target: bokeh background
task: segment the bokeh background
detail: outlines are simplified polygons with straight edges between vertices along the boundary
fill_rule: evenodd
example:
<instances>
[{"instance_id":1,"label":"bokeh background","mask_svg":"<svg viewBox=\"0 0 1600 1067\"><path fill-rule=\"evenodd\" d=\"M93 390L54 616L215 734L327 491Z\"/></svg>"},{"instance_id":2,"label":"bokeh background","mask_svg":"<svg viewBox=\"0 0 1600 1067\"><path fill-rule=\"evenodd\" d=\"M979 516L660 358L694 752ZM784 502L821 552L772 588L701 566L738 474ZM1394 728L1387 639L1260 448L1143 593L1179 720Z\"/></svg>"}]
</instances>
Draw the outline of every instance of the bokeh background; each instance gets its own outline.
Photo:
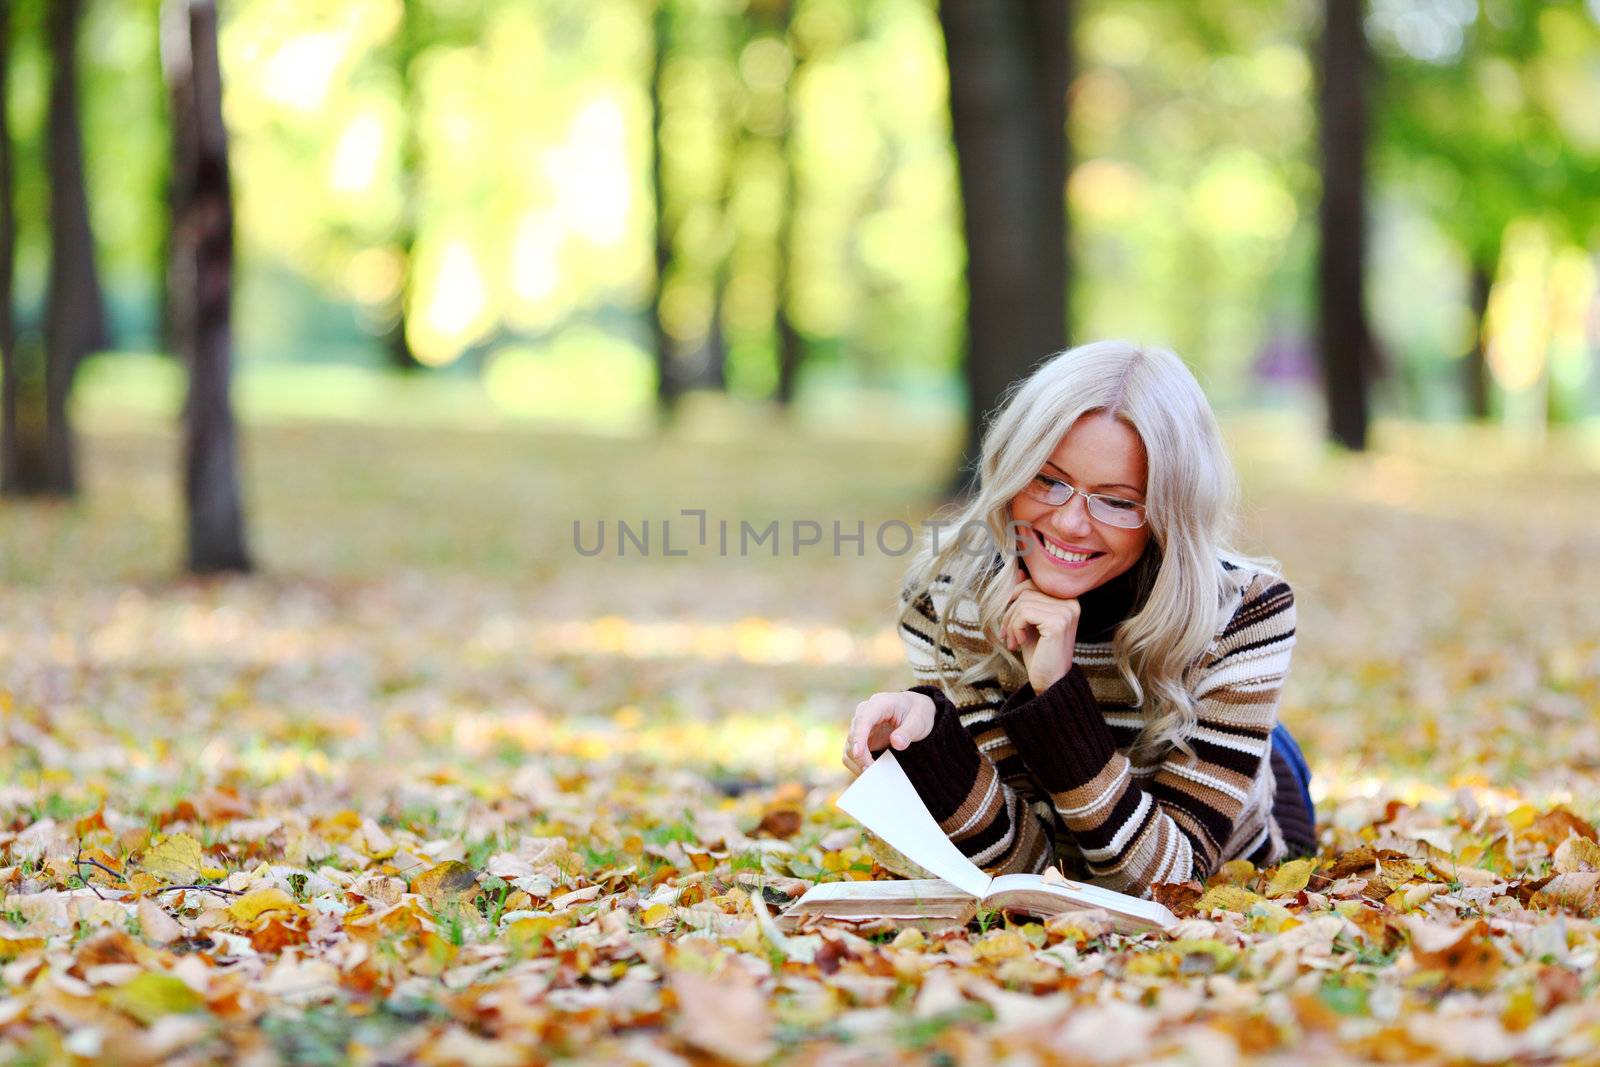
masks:
<instances>
[{"instance_id":1,"label":"bokeh background","mask_svg":"<svg viewBox=\"0 0 1600 1067\"><path fill-rule=\"evenodd\" d=\"M1115 335L1171 346L1191 364L1221 414L1248 488L1243 547L1278 557L1301 595L1301 646L1283 714L1312 750L1324 797L1479 784L1565 796L1600 757L1585 724L1599 677L1594 569L1599 492L1600 6L1582 2L1332 0L935 4L914 0L227 0L56 0L5 5L3 109L7 497L0 505L0 693L11 716L10 770L92 805L84 763L121 775L126 747L140 752L129 791L304 775L382 806L384 776L438 765L489 790L533 755L690 764L715 781L835 776L843 727L857 699L907 680L892 622L902 558L877 550L871 532L892 519L917 524L949 498L999 388L1066 343ZM664 554L662 521L680 548L694 525L681 511L704 508L711 523L783 524L778 555ZM651 527L655 551L576 551L601 521ZM794 521L820 522L823 543L794 552ZM832 522L869 535L832 552ZM243 576L183 582L184 570Z\"/></svg>"}]
</instances>

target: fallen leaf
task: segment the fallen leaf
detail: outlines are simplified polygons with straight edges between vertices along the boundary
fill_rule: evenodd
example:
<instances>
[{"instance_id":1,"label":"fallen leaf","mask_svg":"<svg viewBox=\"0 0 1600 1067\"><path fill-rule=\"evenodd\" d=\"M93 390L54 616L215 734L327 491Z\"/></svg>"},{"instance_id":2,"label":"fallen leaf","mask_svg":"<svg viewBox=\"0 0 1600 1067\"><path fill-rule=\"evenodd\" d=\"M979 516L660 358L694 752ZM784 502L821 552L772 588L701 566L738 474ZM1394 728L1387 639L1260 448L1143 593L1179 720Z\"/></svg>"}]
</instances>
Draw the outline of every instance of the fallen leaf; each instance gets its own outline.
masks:
<instances>
[{"instance_id":1,"label":"fallen leaf","mask_svg":"<svg viewBox=\"0 0 1600 1067\"><path fill-rule=\"evenodd\" d=\"M1195 904L1195 911L1221 910L1236 912L1242 914L1248 913L1254 905L1265 902L1265 898L1248 890L1232 885L1217 885L1207 890Z\"/></svg>"},{"instance_id":2,"label":"fallen leaf","mask_svg":"<svg viewBox=\"0 0 1600 1067\"><path fill-rule=\"evenodd\" d=\"M451 860L439 864L422 873L412 880L410 889L436 905L445 901L473 894L479 889L478 872L470 866L460 861Z\"/></svg>"},{"instance_id":3,"label":"fallen leaf","mask_svg":"<svg viewBox=\"0 0 1600 1067\"><path fill-rule=\"evenodd\" d=\"M162 837L145 850L139 860L139 867L162 883L168 885L191 884L199 877L203 856L202 847L196 839L186 832Z\"/></svg>"},{"instance_id":4,"label":"fallen leaf","mask_svg":"<svg viewBox=\"0 0 1600 1067\"><path fill-rule=\"evenodd\" d=\"M1572 912L1587 918L1600 916L1600 872L1576 871L1557 875L1547 881L1531 897L1530 906L1536 909L1549 908Z\"/></svg>"},{"instance_id":5,"label":"fallen leaf","mask_svg":"<svg viewBox=\"0 0 1600 1067\"><path fill-rule=\"evenodd\" d=\"M1270 879L1264 894L1267 898L1276 898L1295 894L1306 888L1319 862L1317 858L1312 857L1293 860L1279 866Z\"/></svg>"},{"instance_id":6,"label":"fallen leaf","mask_svg":"<svg viewBox=\"0 0 1600 1067\"><path fill-rule=\"evenodd\" d=\"M139 921L141 936L157 944L169 944L183 937L183 928L160 905L148 898L141 898L135 903L136 915Z\"/></svg>"},{"instance_id":7,"label":"fallen leaf","mask_svg":"<svg viewBox=\"0 0 1600 1067\"><path fill-rule=\"evenodd\" d=\"M1558 844L1574 834L1591 842L1595 842L1598 836L1595 827L1566 808L1558 805L1549 811L1539 814L1527 829L1525 836L1546 841L1551 844Z\"/></svg>"},{"instance_id":8,"label":"fallen leaf","mask_svg":"<svg viewBox=\"0 0 1600 1067\"><path fill-rule=\"evenodd\" d=\"M106 999L110 1006L131 1016L147 1026L168 1015L187 1013L199 1010L204 1004L202 997L180 979L168 974L145 972L107 993Z\"/></svg>"},{"instance_id":9,"label":"fallen leaf","mask_svg":"<svg viewBox=\"0 0 1600 1067\"><path fill-rule=\"evenodd\" d=\"M1562 874L1600 870L1600 845L1588 838L1573 834L1565 839L1555 852L1553 858L1554 871Z\"/></svg>"},{"instance_id":10,"label":"fallen leaf","mask_svg":"<svg viewBox=\"0 0 1600 1067\"><path fill-rule=\"evenodd\" d=\"M306 911L293 897L279 888L269 886L255 889L234 900L226 909L227 914L240 926L247 927L255 923L266 913L278 912L293 916L303 915Z\"/></svg>"},{"instance_id":11,"label":"fallen leaf","mask_svg":"<svg viewBox=\"0 0 1600 1067\"><path fill-rule=\"evenodd\" d=\"M1487 924L1481 921L1453 926L1424 919L1418 916L1409 916L1403 923L1409 938L1412 958L1419 970L1439 972L1452 986L1474 989L1486 988L1492 984L1503 965L1503 958L1489 939Z\"/></svg>"}]
</instances>

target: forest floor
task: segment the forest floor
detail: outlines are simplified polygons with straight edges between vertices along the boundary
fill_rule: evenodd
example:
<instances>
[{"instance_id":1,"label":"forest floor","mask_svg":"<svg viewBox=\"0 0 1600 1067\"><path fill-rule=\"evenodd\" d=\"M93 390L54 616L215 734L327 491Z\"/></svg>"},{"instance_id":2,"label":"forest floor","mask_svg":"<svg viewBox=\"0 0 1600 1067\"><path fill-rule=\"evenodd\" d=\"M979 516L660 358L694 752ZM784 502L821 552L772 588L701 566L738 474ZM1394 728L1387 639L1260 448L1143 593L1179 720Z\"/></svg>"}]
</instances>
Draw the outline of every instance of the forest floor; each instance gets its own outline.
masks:
<instances>
[{"instance_id":1,"label":"forest floor","mask_svg":"<svg viewBox=\"0 0 1600 1067\"><path fill-rule=\"evenodd\" d=\"M780 937L761 918L812 882L877 876L857 827L830 803L847 781L838 754L856 701L909 680L890 621L903 560L872 544L880 523L924 518L948 457L887 435L819 439L772 428L638 440L501 430L278 422L247 433L248 489L257 577L180 582L177 460L172 435L136 420L85 439L86 500L77 506L0 505L0 1061L510 1064L549 1059L600 1062L1042 1063L1564 1062L1600 1057L1600 478L1590 456L1509 449L1487 434L1390 428L1377 455L1334 459L1271 421L1232 427L1248 494L1244 547L1278 557L1298 594L1299 638L1281 712L1311 758L1321 819L1321 857L1273 871L1228 864L1205 897L1177 894L1178 935L1123 937L1088 916L1039 923L986 913L965 932L825 928ZM780 523L780 556L737 552L739 521ZM616 558L615 520L651 520L651 555ZM833 521L868 531L863 555L832 553ZM790 554L794 521L819 522L824 543ZM573 523L590 544L603 518L612 540L593 558L575 549ZM705 509L711 535L701 548L684 509Z\"/></svg>"}]
</instances>

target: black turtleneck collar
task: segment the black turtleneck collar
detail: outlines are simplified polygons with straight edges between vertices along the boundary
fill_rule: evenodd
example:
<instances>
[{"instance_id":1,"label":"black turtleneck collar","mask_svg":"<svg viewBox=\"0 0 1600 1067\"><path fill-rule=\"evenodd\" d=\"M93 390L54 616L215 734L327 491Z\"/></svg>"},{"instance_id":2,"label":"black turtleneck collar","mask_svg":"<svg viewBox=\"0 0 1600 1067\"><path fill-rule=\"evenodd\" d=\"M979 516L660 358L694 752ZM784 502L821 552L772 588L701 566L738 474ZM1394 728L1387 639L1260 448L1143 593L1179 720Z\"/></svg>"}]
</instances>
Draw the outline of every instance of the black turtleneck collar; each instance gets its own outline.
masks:
<instances>
[{"instance_id":1,"label":"black turtleneck collar","mask_svg":"<svg viewBox=\"0 0 1600 1067\"><path fill-rule=\"evenodd\" d=\"M1160 556L1152 541L1139 561L1117 577L1079 596L1081 612L1077 634L1079 640L1110 641L1121 623L1141 609L1148 597Z\"/></svg>"}]
</instances>

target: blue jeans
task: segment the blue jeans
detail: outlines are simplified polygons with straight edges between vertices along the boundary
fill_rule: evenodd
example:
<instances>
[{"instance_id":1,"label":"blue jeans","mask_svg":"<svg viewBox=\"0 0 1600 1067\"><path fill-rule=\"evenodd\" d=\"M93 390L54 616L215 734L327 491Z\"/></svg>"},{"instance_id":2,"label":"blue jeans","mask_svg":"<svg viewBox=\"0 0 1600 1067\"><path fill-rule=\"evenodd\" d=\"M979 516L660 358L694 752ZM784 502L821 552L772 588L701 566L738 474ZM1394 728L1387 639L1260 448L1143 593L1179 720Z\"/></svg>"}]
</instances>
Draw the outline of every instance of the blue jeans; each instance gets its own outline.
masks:
<instances>
[{"instance_id":1,"label":"blue jeans","mask_svg":"<svg viewBox=\"0 0 1600 1067\"><path fill-rule=\"evenodd\" d=\"M1307 812L1315 822L1315 811L1309 788L1311 775L1309 767L1298 745L1284 724L1280 722L1274 728L1271 734L1272 751L1281 755L1298 782Z\"/></svg>"}]
</instances>

